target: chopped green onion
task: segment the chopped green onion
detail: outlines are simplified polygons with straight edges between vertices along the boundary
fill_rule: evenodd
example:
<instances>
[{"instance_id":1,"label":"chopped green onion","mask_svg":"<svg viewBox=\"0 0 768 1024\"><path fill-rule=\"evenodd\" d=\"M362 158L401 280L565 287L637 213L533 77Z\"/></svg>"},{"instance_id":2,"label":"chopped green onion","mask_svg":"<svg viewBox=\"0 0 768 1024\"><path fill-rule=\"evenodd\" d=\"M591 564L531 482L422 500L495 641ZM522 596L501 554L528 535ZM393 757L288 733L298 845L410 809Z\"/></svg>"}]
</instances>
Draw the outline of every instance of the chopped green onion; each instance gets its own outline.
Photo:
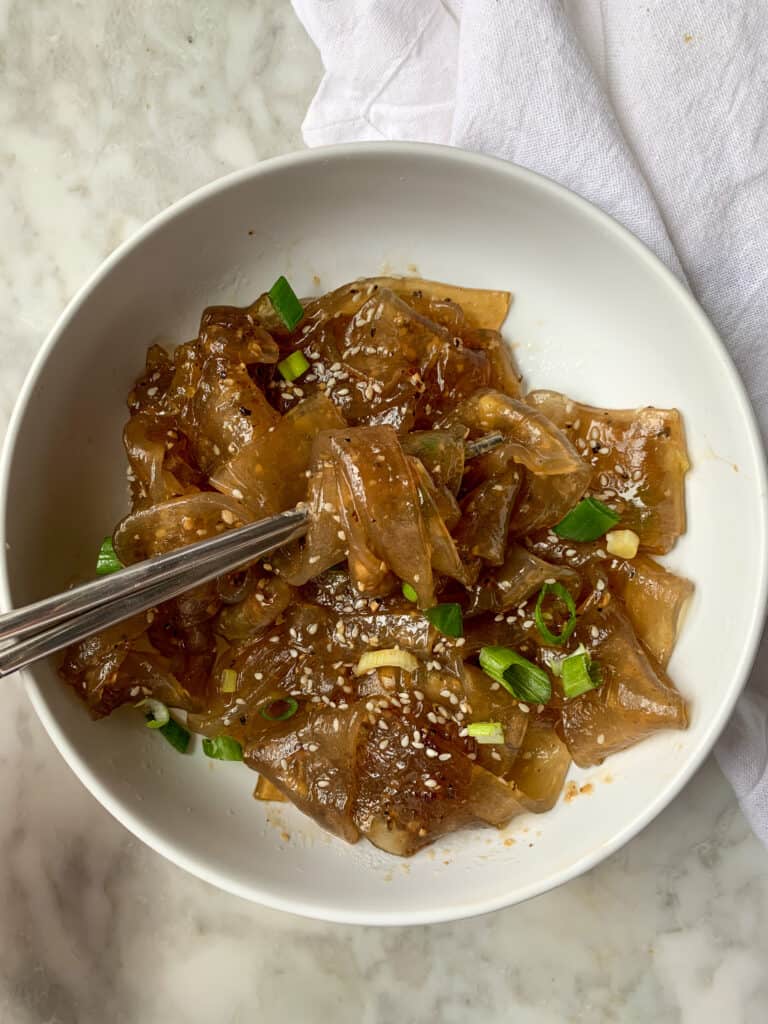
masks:
<instances>
[{"instance_id":1,"label":"chopped green onion","mask_svg":"<svg viewBox=\"0 0 768 1024\"><path fill-rule=\"evenodd\" d=\"M534 618L537 629L546 642L560 646L568 640L576 626L576 606L570 593L560 582L544 583L538 596L535 607ZM560 633L556 634L551 631L545 623L542 611L542 607L544 600L548 594L552 594L566 606L569 616Z\"/></svg>"},{"instance_id":2,"label":"chopped green onion","mask_svg":"<svg viewBox=\"0 0 768 1024\"><path fill-rule=\"evenodd\" d=\"M221 692L226 693L231 693L236 690L238 675L236 670L230 668L223 670L221 676Z\"/></svg>"},{"instance_id":3,"label":"chopped green onion","mask_svg":"<svg viewBox=\"0 0 768 1024\"><path fill-rule=\"evenodd\" d=\"M149 698L148 697L135 706L146 708L146 724L148 728L158 729L165 725L170 719L170 714L166 705L160 701Z\"/></svg>"},{"instance_id":4,"label":"chopped green onion","mask_svg":"<svg viewBox=\"0 0 768 1024\"><path fill-rule=\"evenodd\" d=\"M178 751L182 753L186 753L191 737L188 730L182 726L171 717L165 724L159 727L159 731L172 746Z\"/></svg>"},{"instance_id":5,"label":"chopped green onion","mask_svg":"<svg viewBox=\"0 0 768 1024\"><path fill-rule=\"evenodd\" d=\"M546 665L546 667L556 678L560 678L562 665L565 655L559 656L552 651L546 648L542 648L540 653Z\"/></svg>"},{"instance_id":6,"label":"chopped green onion","mask_svg":"<svg viewBox=\"0 0 768 1024\"><path fill-rule=\"evenodd\" d=\"M281 275L268 292L268 296L273 307L289 330L293 330L304 316L304 310L298 298L286 278Z\"/></svg>"},{"instance_id":7,"label":"chopped green onion","mask_svg":"<svg viewBox=\"0 0 768 1024\"><path fill-rule=\"evenodd\" d=\"M269 721L274 722L284 721L292 717L298 711L298 703L293 697L283 697L270 702L259 709L261 715Z\"/></svg>"},{"instance_id":8,"label":"chopped green onion","mask_svg":"<svg viewBox=\"0 0 768 1024\"><path fill-rule=\"evenodd\" d=\"M360 658L354 670L356 675L362 675L382 667L391 667L400 668L408 672L414 672L418 669L419 663L417 658L409 652L398 648L391 648L365 652Z\"/></svg>"},{"instance_id":9,"label":"chopped green onion","mask_svg":"<svg viewBox=\"0 0 768 1024\"><path fill-rule=\"evenodd\" d=\"M124 568L123 564L120 560L115 552L111 537L106 537L102 542L97 556L96 575L107 575Z\"/></svg>"},{"instance_id":10,"label":"chopped green onion","mask_svg":"<svg viewBox=\"0 0 768 1024\"><path fill-rule=\"evenodd\" d=\"M309 368L309 364L303 353L298 349L276 365L278 370L286 381L291 382L302 376Z\"/></svg>"},{"instance_id":11,"label":"chopped green onion","mask_svg":"<svg viewBox=\"0 0 768 1024\"><path fill-rule=\"evenodd\" d=\"M482 647L479 658L482 670L519 700L534 703L547 703L551 697L551 683L547 672L510 649L500 646Z\"/></svg>"},{"instance_id":12,"label":"chopped green onion","mask_svg":"<svg viewBox=\"0 0 768 1024\"><path fill-rule=\"evenodd\" d=\"M561 672L563 691L567 698L574 698L598 687L602 681L597 664L591 663L590 654L586 650L581 649L562 661Z\"/></svg>"},{"instance_id":13,"label":"chopped green onion","mask_svg":"<svg viewBox=\"0 0 768 1024\"><path fill-rule=\"evenodd\" d=\"M477 722L471 723L467 726L467 735L475 739L480 744L502 744L504 741L504 735L502 726L500 722Z\"/></svg>"},{"instance_id":14,"label":"chopped green onion","mask_svg":"<svg viewBox=\"0 0 768 1024\"><path fill-rule=\"evenodd\" d=\"M203 740L203 752L209 758L228 761L243 761L243 752L241 744L235 739L227 736L220 736L213 739L207 738Z\"/></svg>"},{"instance_id":15,"label":"chopped green onion","mask_svg":"<svg viewBox=\"0 0 768 1024\"><path fill-rule=\"evenodd\" d=\"M434 606L424 611L424 615L435 628L446 636L457 638L463 636L463 621L461 607L456 603L442 603Z\"/></svg>"},{"instance_id":16,"label":"chopped green onion","mask_svg":"<svg viewBox=\"0 0 768 1024\"><path fill-rule=\"evenodd\" d=\"M416 591L411 584L403 581L402 588L402 594L409 602L417 602L418 596Z\"/></svg>"},{"instance_id":17,"label":"chopped green onion","mask_svg":"<svg viewBox=\"0 0 768 1024\"><path fill-rule=\"evenodd\" d=\"M593 541L602 536L621 519L612 509L593 497L589 497L579 502L553 529L556 534L562 538L575 541Z\"/></svg>"}]
</instances>

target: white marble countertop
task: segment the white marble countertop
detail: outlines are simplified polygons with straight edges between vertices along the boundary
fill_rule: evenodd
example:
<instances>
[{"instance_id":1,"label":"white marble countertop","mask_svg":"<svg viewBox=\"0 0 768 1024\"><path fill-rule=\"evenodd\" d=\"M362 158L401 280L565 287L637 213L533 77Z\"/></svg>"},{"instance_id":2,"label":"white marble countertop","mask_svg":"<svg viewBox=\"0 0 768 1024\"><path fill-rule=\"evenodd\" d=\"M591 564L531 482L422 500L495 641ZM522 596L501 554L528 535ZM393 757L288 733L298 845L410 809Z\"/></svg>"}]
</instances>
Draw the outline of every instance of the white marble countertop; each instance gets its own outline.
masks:
<instances>
[{"instance_id":1,"label":"white marble countertop","mask_svg":"<svg viewBox=\"0 0 768 1024\"><path fill-rule=\"evenodd\" d=\"M385 930L324 925L261 909L213 889L160 859L115 823L71 774L42 730L17 682L3 682L4 712L0 721L0 1022L11 1024L129 1024L333 1021L337 1024L549 1022L764 1022L768 1017L768 855L754 839L714 762L710 760L667 811L640 836L591 874L527 904L477 920L441 926ZM4 427L29 362L67 299L109 252L150 216L194 188L240 166L301 146L299 124L322 69L286 0L239 0L219 5L192 1L103 3L8 0L0 9L5 77L0 97L3 188L0 294L6 314L0 345L0 423Z\"/></svg>"}]
</instances>

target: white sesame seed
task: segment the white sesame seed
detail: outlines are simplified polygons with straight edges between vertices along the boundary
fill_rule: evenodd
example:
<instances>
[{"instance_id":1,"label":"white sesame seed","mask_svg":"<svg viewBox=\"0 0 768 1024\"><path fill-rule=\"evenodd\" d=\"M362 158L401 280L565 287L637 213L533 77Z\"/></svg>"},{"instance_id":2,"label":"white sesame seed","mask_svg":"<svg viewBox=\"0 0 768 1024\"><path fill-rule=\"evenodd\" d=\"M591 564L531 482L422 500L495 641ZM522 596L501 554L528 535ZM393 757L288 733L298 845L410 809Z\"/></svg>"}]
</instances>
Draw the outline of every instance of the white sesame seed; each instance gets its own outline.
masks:
<instances>
[{"instance_id":1,"label":"white sesame seed","mask_svg":"<svg viewBox=\"0 0 768 1024\"><path fill-rule=\"evenodd\" d=\"M287 760L283 757L280 762L280 765L283 771L287 770Z\"/></svg>"},{"instance_id":2,"label":"white sesame seed","mask_svg":"<svg viewBox=\"0 0 768 1024\"><path fill-rule=\"evenodd\" d=\"M324 789L330 786L329 780L325 779L320 779L317 783L318 788Z\"/></svg>"},{"instance_id":3,"label":"white sesame seed","mask_svg":"<svg viewBox=\"0 0 768 1024\"><path fill-rule=\"evenodd\" d=\"M527 704L520 702L519 701L518 706L521 711L525 713L529 713L530 709L530 708Z\"/></svg>"},{"instance_id":4,"label":"white sesame seed","mask_svg":"<svg viewBox=\"0 0 768 1024\"><path fill-rule=\"evenodd\" d=\"M427 778L424 782L425 786L431 789L437 788L438 784L436 780L432 778Z\"/></svg>"},{"instance_id":5,"label":"white sesame seed","mask_svg":"<svg viewBox=\"0 0 768 1024\"><path fill-rule=\"evenodd\" d=\"M593 625L590 630L590 631L592 638L597 639L599 636L599 630L597 626Z\"/></svg>"},{"instance_id":6,"label":"white sesame seed","mask_svg":"<svg viewBox=\"0 0 768 1024\"><path fill-rule=\"evenodd\" d=\"M502 761L501 755L496 750L492 750L491 752L491 756L494 760L498 761Z\"/></svg>"},{"instance_id":7,"label":"white sesame seed","mask_svg":"<svg viewBox=\"0 0 768 1024\"><path fill-rule=\"evenodd\" d=\"M522 624L524 629L530 629L534 624L533 620L527 619Z\"/></svg>"},{"instance_id":8,"label":"white sesame seed","mask_svg":"<svg viewBox=\"0 0 768 1024\"><path fill-rule=\"evenodd\" d=\"M387 739L383 739L379 742L378 746L381 751L385 750L388 748L389 742Z\"/></svg>"},{"instance_id":9,"label":"white sesame seed","mask_svg":"<svg viewBox=\"0 0 768 1024\"><path fill-rule=\"evenodd\" d=\"M404 735L401 739L400 743L403 748L408 747L410 741L408 736Z\"/></svg>"},{"instance_id":10,"label":"white sesame seed","mask_svg":"<svg viewBox=\"0 0 768 1024\"><path fill-rule=\"evenodd\" d=\"M337 531L337 536L339 540L345 541L346 539L346 534L344 530L341 530Z\"/></svg>"},{"instance_id":11,"label":"white sesame seed","mask_svg":"<svg viewBox=\"0 0 768 1024\"><path fill-rule=\"evenodd\" d=\"M443 762L447 761L451 759L451 754L447 752L439 754L438 759L439 761Z\"/></svg>"},{"instance_id":12,"label":"white sesame seed","mask_svg":"<svg viewBox=\"0 0 768 1024\"><path fill-rule=\"evenodd\" d=\"M426 756L430 758L434 758L438 756L438 752L432 748L426 748Z\"/></svg>"},{"instance_id":13,"label":"white sesame seed","mask_svg":"<svg viewBox=\"0 0 768 1024\"><path fill-rule=\"evenodd\" d=\"M307 745L307 750L310 752L316 752L319 748L318 744L314 743L311 743Z\"/></svg>"},{"instance_id":14,"label":"white sesame seed","mask_svg":"<svg viewBox=\"0 0 768 1024\"><path fill-rule=\"evenodd\" d=\"M597 736L596 741L598 745L603 745L605 740L604 733L603 735L602 733Z\"/></svg>"}]
</instances>

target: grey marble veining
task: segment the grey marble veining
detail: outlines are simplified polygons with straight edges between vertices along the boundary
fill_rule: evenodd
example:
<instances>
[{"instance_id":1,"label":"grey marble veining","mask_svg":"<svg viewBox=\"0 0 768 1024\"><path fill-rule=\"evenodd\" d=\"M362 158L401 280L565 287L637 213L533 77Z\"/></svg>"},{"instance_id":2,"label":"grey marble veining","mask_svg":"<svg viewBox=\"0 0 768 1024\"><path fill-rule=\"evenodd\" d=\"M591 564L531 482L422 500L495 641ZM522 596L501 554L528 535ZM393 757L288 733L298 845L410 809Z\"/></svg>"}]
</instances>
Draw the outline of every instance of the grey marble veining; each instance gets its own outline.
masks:
<instances>
[{"instance_id":1,"label":"grey marble veining","mask_svg":"<svg viewBox=\"0 0 768 1024\"><path fill-rule=\"evenodd\" d=\"M477 920L433 927L385 930L323 925L264 910L218 892L163 861L121 829L79 784L49 742L16 682L3 682L4 713L0 718L0 1024L129 1024L327 1021L381 1024L412 1022L554 1024L564 1021L758 1024L768 1018L768 855L752 837L724 780L711 760L667 811L634 841L592 873L530 903ZM4 428L23 375L49 327L75 289L116 245L166 204L225 172L300 146L299 125L322 68L286 1L215 2L62 2L0 3L2 88L0 94L2 180L0 290L5 315L0 342L0 423Z\"/></svg>"}]
</instances>

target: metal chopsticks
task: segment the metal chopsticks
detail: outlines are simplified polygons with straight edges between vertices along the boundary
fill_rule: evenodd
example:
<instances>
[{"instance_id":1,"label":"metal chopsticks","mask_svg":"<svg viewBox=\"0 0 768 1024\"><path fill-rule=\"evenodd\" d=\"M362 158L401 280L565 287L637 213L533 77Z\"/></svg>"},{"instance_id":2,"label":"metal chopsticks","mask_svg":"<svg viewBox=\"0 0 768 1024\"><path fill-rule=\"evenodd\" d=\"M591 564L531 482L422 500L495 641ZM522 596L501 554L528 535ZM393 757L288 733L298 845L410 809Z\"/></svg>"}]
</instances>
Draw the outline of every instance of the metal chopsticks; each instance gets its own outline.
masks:
<instances>
[{"instance_id":1,"label":"metal chopsticks","mask_svg":"<svg viewBox=\"0 0 768 1024\"><path fill-rule=\"evenodd\" d=\"M297 509L241 527L136 564L110 576L73 588L66 592L0 616L0 638L5 644L0 651L0 678L138 613L149 609L211 579L251 562L303 534L307 529L308 513L304 510Z\"/></svg>"}]
</instances>

